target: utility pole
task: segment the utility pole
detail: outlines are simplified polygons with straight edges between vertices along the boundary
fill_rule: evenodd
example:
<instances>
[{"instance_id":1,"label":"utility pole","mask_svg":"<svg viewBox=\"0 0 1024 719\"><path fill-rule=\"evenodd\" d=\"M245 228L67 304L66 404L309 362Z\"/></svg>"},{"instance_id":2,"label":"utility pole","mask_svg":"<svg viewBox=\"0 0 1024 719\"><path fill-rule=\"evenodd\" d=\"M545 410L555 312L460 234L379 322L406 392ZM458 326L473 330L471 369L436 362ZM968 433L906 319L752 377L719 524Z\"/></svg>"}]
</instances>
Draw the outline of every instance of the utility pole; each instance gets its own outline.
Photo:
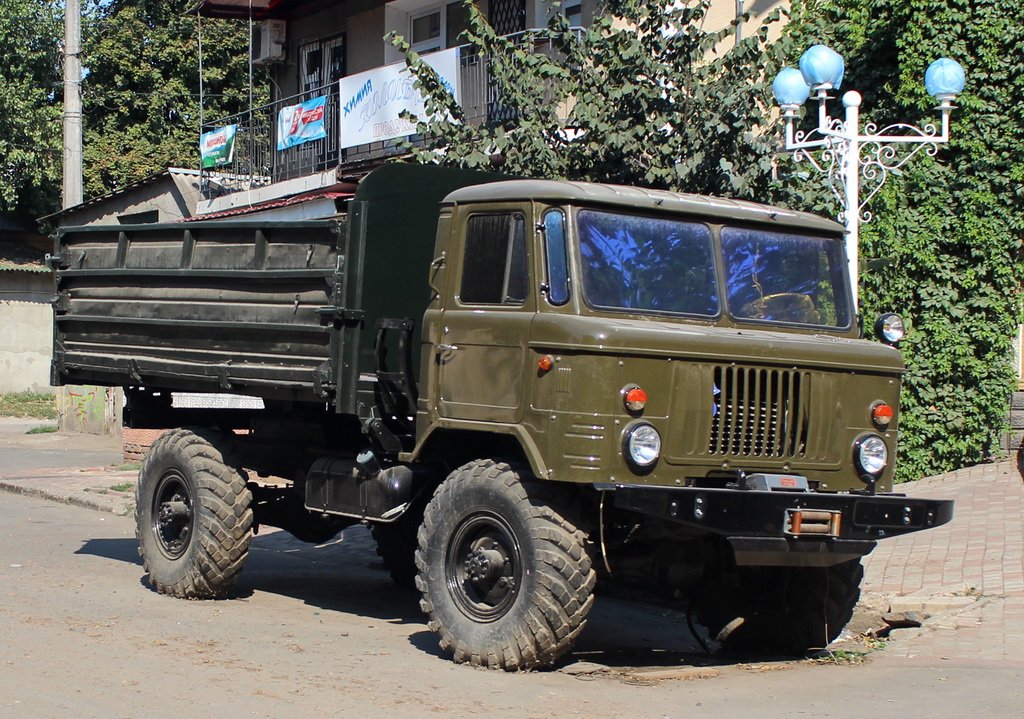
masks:
<instances>
[{"instance_id":1,"label":"utility pole","mask_svg":"<svg viewBox=\"0 0 1024 719\"><path fill-rule=\"evenodd\" d=\"M82 135L81 68L80 52L81 42L81 19L80 0L65 0L65 32L63 77L64 81L63 150L63 184L62 207L67 208L80 204L83 200L82 177Z\"/></svg>"}]
</instances>

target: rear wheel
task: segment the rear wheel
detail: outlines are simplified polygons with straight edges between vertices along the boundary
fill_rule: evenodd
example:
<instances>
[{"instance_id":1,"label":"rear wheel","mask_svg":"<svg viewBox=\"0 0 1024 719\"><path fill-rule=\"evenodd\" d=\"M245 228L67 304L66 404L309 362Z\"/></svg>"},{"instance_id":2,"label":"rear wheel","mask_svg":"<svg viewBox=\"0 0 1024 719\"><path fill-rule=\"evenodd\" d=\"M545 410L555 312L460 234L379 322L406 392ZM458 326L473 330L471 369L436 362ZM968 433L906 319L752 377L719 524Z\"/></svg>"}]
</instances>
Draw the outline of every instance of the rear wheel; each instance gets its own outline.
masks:
<instances>
[{"instance_id":1,"label":"rear wheel","mask_svg":"<svg viewBox=\"0 0 1024 719\"><path fill-rule=\"evenodd\" d=\"M389 523L376 523L372 525L371 532L376 544L376 552L381 558L392 579L397 586L411 589L415 587L415 578L417 571L415 561L418 531L423 518L425 500L417 499L398 519Z\"/></svg>"},{"instance_id":2,"label":"rear wheel","mask_svg":"<svg viewBox=\"0 0 1024 719\"><path fill-rule=\"evenodd\" d=\"M585 548L585 535L567 514L565 496L554 487L535 481L527 481L525 472L503 463L480 459L457 469L442 483L426 509L416 551L417 586L422 593L421 606L429 618L429 628L440 635L440 647L452 654L455 661L511 670L548 667L569 650L583 628L593 601L595 574Z\"/></svg>"},{"instance_id":3,"label":"rear wheel","mask_svg":"<svg viewBox=\"0 0 1024 719\"><path fill-rule=\"evenodd\" d=\"M211 598L225 596L238 577L248 553L253 518L246 476L229 450L229 440L218 431L200 428L183 428L169 431L157 439L142 466L136 490L136 534L145 570L153 587L163 593L184 598Z\"/></svg>"},{"instance_id":4,"label":"rear wheel","mask_svg":"<svg viewBox=\"0 0 1024 719\"><path fill-rule=\"evenodd\" d=\"M729 650L800 655L816 649L823 649L836 638L850 620L859 597L863 570L859 559L827 567L738 567L735 572L706 582L697 606L697 619L723 647Z\"/></svg>"}]
</instances>

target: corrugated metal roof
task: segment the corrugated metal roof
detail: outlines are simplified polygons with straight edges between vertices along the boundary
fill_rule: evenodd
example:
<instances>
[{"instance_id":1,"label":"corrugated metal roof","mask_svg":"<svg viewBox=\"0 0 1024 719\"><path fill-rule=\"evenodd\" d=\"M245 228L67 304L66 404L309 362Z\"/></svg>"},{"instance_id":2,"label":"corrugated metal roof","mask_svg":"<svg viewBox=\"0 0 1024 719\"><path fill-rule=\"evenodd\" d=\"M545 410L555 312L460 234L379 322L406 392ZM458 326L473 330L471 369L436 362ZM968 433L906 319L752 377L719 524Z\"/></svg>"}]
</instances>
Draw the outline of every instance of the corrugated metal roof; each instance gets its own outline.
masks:
<instances>
[{"instance_id":1,"label":"corrugated metal roof","mask_svg":"<svg viewBox=\"0 0 1024 719\"><path fill-rule=\"evenodd\" d=\"M343 199L349 199L355 195L350 192L324 192L315 194L309 194L261 204L237 208L220 212L203 214L177 220L177 222L197 222L220 219L231 217L238 217L249 214L290 206L317 199L328 199L332 200Z\"/></svg>"},{"instance_id":2,"label":"corrugated metal roof","mask_svg":"<svg viewBox=\"0 0 1024 719\"><path fill-rule=\"evenodd\" d=\"M201 173L197 170L186 168L176 168L172 167L128 184L104 194L92 197L79 204L39 218L41 221L54 219L92 205L99 203L126 192L155 182L161 179L179 175L199 177Z\"/></svg>"},{"instance_id":3,"label":"corrugated metal roof","mask_svg":"<svg viewBox=\"0 0 1024 719\"><path fill-rule=\"evenodd\" d=\"M44 261L45 253L20 242L9 240L0 240L0 270L13 271L40 272L49 272Z\"/></svg>"},{"instance_id":4,"label":"corrugated metal roof","mask_svg":"<svg viewBox=\"0 0 1024 719\"><path fill-rule=\"evenodd\" d=\"M14 222L7 217L0 214L0 232L25 232L29 229Z\"/></svg>"}]
</instances>

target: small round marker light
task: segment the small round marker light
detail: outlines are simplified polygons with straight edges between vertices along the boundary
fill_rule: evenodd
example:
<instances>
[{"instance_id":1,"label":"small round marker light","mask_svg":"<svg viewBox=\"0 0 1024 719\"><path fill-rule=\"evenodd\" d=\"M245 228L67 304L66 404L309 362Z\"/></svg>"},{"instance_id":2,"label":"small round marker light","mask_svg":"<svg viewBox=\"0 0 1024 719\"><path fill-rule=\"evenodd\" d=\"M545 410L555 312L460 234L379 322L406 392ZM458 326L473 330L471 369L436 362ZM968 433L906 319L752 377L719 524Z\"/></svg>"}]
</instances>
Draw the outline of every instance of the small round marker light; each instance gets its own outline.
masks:
<instances>
[{"instance_id":1,"label":"small round marker light","mask_svg":"<svg viewBox=\"0 0 1024 719\"><path fill-rule=\"evenodd\" d=\"M545 355L538 360L538 368L543 372L547 372L553 368L554 362L554 358L550 355Z\"/></svg>"},{"instance_id":2,"label":"small round marker light","mask_svg":"<svg viewBox=\"0 0 1024 719\"><path fill-rule=\"evenodd\" d=\"M647 394L641 387L634 385L624 387L623 394L625 408L631 412L638 412L644 409L648 400Z\"/></svg>"}]
</instances>

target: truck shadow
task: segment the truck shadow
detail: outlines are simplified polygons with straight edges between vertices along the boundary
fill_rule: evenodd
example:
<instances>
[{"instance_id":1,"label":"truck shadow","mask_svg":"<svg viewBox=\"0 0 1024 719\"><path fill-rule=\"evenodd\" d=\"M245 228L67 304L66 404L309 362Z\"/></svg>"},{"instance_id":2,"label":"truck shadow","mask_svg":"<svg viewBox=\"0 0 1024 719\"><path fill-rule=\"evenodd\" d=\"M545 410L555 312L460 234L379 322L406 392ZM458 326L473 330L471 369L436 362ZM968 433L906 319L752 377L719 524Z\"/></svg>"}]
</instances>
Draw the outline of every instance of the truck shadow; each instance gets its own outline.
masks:
<instances>
[{"instance_id":1,"label":"truck shadow","mask_svg":"<svg viewBox=\"0 0 1024 719\"><path fill-rule=\"evenodd\" d=\"M299 541L285 532L269 531L253 537L246 566L231 593L231 599L250 599L260 591L293 598L319 611L352 615L410 627L409 644L425 654L443 657L436 635L425 628L426 620L419 607L419 594L413 590L395 586L378 556L367 528L353 527L328 543L313 546ZM690 630L684 611L632 599L598 593L587 624L572 651L560 662L560 666L586 661L619 672L647 668L667 668L723 666L766 660L762 657L706 652ZM101 557L142 567L134 538L86 540L75 553ZM145 576L139 575L140 585L153 592Z\"/></svg>"}]
</instances>

